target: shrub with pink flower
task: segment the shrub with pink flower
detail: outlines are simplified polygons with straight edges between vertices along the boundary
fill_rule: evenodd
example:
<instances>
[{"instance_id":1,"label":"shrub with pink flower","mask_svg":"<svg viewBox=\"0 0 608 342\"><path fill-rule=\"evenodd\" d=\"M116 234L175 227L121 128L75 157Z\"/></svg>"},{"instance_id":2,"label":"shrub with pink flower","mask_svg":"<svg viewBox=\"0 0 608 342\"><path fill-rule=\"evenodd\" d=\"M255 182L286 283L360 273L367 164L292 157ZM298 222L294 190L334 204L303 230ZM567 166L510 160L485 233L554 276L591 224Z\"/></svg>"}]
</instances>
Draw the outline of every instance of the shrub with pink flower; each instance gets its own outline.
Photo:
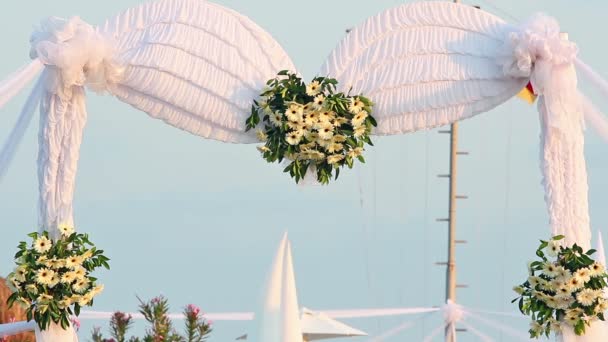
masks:
<instances>
[{"instance_id":1,"label":"shrub with pink flower","mask_svg":"<svg viewBox=\"0 0 608 342\"><path fill-rule=\"evenodd\" d=\"M140 302L139 311L150 325L143 338L131 337L127 339L126 335L133 322L132 316L122 312L115 312L112 317L110 323L110 333L112 338L106 340L98 327L93 330L92 337L92 342L206 342L212 330L210 322L206 320L200 308L192 304L185 307L183 312L185 320L185 334L181 335L176 332L169 317L169 306L166 298L159 296L147 302L145 302L138 298Z\"/></svg>"}]
</instances>

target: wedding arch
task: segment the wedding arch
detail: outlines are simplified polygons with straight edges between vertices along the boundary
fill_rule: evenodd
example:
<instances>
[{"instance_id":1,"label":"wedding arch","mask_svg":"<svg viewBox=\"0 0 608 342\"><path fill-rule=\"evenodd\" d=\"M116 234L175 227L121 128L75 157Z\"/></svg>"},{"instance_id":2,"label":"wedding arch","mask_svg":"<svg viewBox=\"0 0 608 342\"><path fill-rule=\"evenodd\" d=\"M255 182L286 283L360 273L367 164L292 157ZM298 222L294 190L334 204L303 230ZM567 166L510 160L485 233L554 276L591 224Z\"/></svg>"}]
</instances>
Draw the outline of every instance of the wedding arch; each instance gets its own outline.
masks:
<instances>
[{"instance_id":1,"label":"wedding arch","mask_svg":"<svg viewBox=\"0 0 608 342\"><path fill-rule=\"evenodd\" d=\"M201 137L231 143L253 143L258 141L254 133L246 130L250 108L269 80L282 70L298 71L291 59L274 38L245 16L227 8L203 0L166 0L147 3L128 10L96 28L75 17L69 19L49 18L32 34L30 55L33 61L0 84L0 107L39 74L38 80L0 154L0 176L5 171L36 108L40 108L38 171L39 189L39 226L53 237L59 236L59 225L74 225L72 206L80 145L86 118L85 88L111 95L170 125ZM584 112L592 106L577 90L576 66L585 73L592 73L577 57L577 48L560 29L555 19L538 14L522 25L514 26L491 14L469 6L445 2L419 2L395 7L370 18L353 29L330 54L318 74L338 80L337 91L365 95L374 101L375 135L396 135L442 126L486 112L508 100L529 84L539 98L541 169L552 234L566 236L566 245L578 244L588 250L591 242L583 132Z\"/></svg>"}]
</instances>

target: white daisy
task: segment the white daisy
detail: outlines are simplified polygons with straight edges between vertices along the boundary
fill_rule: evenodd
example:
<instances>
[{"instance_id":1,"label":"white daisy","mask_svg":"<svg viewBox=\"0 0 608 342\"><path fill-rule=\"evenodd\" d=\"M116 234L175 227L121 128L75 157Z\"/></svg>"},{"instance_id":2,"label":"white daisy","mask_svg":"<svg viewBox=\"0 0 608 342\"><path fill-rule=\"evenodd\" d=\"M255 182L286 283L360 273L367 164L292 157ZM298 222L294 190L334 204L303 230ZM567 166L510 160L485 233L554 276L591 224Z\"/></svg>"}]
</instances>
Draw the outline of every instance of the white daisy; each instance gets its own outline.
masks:
<instances>
[{"instance_id":1,"label":"white daisy","mask_svg":"<svg viewBox=\"0 0 608 342\"><path fill-rule=\"evenodd\" d=\"M588 282L591 278L591 271L587 268L581 268L574 273L573 277L575 277L580 281L583 283L584 283Z\"/></svg>"},{"instance_id":2,"label":"white daisy","mask_svg":"<svg viewBox=\"0 0 608 342\"><path fill-rule=\"evenodd\" d=\"M263 130L259 129L256 132L257 139L261 142L265 142L266 141L268 137L266 133Z\"/></svg>"},{"instance_id":3,"label":"white daisy","mask_svg":"<svg viewBox=\"0 0 608 342\"><path fill-rule=\"evenodd\" d=\"M365 110L361 110L355 115L351 121L352 125L355 127L360 126L365 120L368 116L368 114Z\"/></svg>"},{"instance_id":4,"label":"white daisy","mask_svg":"<svg viewBox=\"0 0 608 342\"><path fill-rule=\"evenodd\" d=\"M54 274L55 276L55 271L51 270L47 268L43 268L37 271L36 272L36 281L38 284L45 285L49 285L53 280Z\"/></svg>"},{"instance_id":5,"label":"white daisy","mask_svg":"<svg viewBox=\"0 0 608 342\"><path fill-rule=\"evenodd\" d=\"M312 113L308 113L304 120L306 124L313 125L317 124L319 120L319 113L317 112L310 112Z\"/></svg>"},{"instance_id":6,"label":"white daisy","mask_svg":"<svg viewBox=\"0 0 608 342\"><path fill-rule=\"evenodd\" d=\"M364 108L365 104L358 98L356 97L354 98L350 98L349 110L352 114L356 114L360 112Z\"/></svg>"},{"instance_id":7,"label":"white daisy","mask_svg":"<svg viewBox=\"0 0 608 342\"><path fill-rule=\"evenodd\" d=\"M70 225L68 225L64 223L65 224L61 224L57 227L60 232L62 236L67 237L74 233L74 228Z\"/></svg>"},{"instance_id":8,"label":"white daisy","mask_svg":"<svg viewBox=\"0 0 608 342\"><path fill-rule=\"evenodd\" d=\"M514 288L513 286L513 291L520 295L522 295L524 293L525 289L521 286L515 286Z\"/></svg>"},{"instance_id":9,"label":"white daisy","mask_svg":"<svg viewBox=\"0 0 608 342\"><path fill-rule=\"evenodd\" d=\"M327 162L332 165L333 165L339 162L344 159L344 156L340 154L334 154L327 157Z\"/></svg>"},{"instance_id":10,"label":"white daisy","mask_svg":"<svg viewBox=\"0 0 608 342\"><path fill-rule=\"evenodd\" d=\"M276 127L280 127L282 124L283 115L279 112L278 111L270 115L269 116L270 123Z\"/></svg>"},{"instance_id":11,"label":"white daisy","mask_svg":"<svg viewBox=\"0 0 608 342\"><path fill-rule=\"evenodd\" d=\"M354 128L354 137L358 138L362 136L366 133L366 127L364 126L359 126Z\"/></svg>"},{"instance_id":12,"label":"white daisy","mask_svg":"<svg viewBox=\"0 0 608 342\"><path fill-rule=\"evenodd\" d=\"M314 81L312 82L306 86L306 94L310 96L313 96L317 95L320 91L320 84L318 81Z\"/></svg>"},{"instance_id":13,"label":"white daisy","mask_svg":"<svg viewBox=\"0 0 608 342\"><path fill-rule=\"evenodd\" d=\"M83 261L81 256L72 256L65 259L65 267L69 268L73 270L80 267Z\"/></svg>"},{"instance_id":14,"label":"white daisy","mask_svg":"<svg viewBox=\"0 0 608 342\"><path fill-rule=\"evenodd\" d=\"M558 241L552 240L550 241L549 241L547 246L546 248L546 252L549 256L553 257L557 256L560 249L560 242Z\"/></svg>"},{"instance_id":15,"label":"white daisy","mask_svg":"<svg viewBox=\"0 0 608 342\"><path fill-rule=\"evenodd\" d=\"M314 103L312 102L311 102L303 105L302 108L303 114L309 113L314 107Z\"/></svg>"},{"instance_id":16,"label":"white daisy","mask_svg":"<svg viewBox=\"0 0 608 342\"><path fill-rule=\"evenodd\" d=\"M303 118L303 108L297 104L293 104L286 110L285 114L288 120L294 122L301 122Z\"/></svg>"},{"instance_id":17,"label":"white daisy","mask_svg":"<svg viewBox=\"0 0 608 342\"><path fill-rule=\"evenodd\" d=\"M325 96L322 94L320 94L316 96L313 101L314 108L318 109L322 109L324 105L325 101Z\"/></svg>"},{"instance_id":18,"label":"white daisy","mask_svg":"<svg viewBox=\"0 0 608 342\"><path fill-rule=\"evenodd\" d=\"M351 149L348 153L348 155L353 158L355 158L362 155L364 149L360 147L355 147L357 148Z\"/></svg>"},{"instance_id":19,"label":"white daisy","mask_svg":"<svg viewBox=\"0 0 608 342\"><path fill-rule=\"evenodd\" d=\"M27 271L27 267L22 265L18 267L17 267L14 272L14 277L20 282L24 282L26 279Z\"/></svg>"},{"instance_id":20,"label":"white daisy","mask_svg":"<svg viewBox=\"0 0 608 342\"><path fill-rule=\"evenodd\" d=\"M545 262L543 266L543 273L548 276L552 278L555 278L557 275L557 266L553 263L549 262Z\"/></svg>"},{"instance_id":21,"label":"white daisy","mask_svg":"<svg viewBox=\"0 0 608 342\"><path fill-rule=\"evenodd\" d=\"M81 279L72 285L72 289L76 292L78 293L82 293L87 289L89 285L89 281L86 279Z\"/></svg>"},{"instance_id":22,"label":"white daisy","mask_svg":"<svg viewBox=\"0 0 608 342\"><path fill-rule=\"evenodd\" d=\"M582 288L584 285L584 283L579 279L578 278L573 276L574 277L570 278L567 284L571 290L573 292L577 290Z\"/></svg>"},{"instance_id":23,"label":"white daisy","mask_svg":"<svg viewBox=\"0 0 608 342\"><path fill-rule=\"evenodd\" d=\"M258 151L260 151L262 153L269 152L270 150L271 149L266 146L262 145L263 146L257 146Z\"/></svg>"},{"instance_id":24,"label":"white daisy","mask_svg":"<svg viewBox=\"0 0 608 342\"><path fill-rule=\"evenodd\" d=\"M528 278L528 282L532 288L536 287L540 283L541 279L540 277L536 276L531 276Z\"/></svg>"},{"instance_id":25,"label":"white daisy","mask_svg":"<svg viewBox=\"0 0 608 342\"><path fill-rule=\"evenodd\" d=\"M591 276L597 276L601 275L605 272L605 268L603 264L596 262L594 264L589 267L591 272Z\"/></svg>"},{"instance_id":26,"label":"white daisy","mask_svg":"<svg viewBox=\"0 0 608 342\"><path fill-rule=\"evenodd\" d=\"M327 152L332 153L338 152L342 150L343 150L343 144L337 143L330 143L327 147Z\"/></svg>"},{"instance_id":27,"label":"white daisy","mask_svg":"<svg viewBox=\"0 0 608 342\"><path fill-rule=\"evenodd\" d=\"M334 133L334 131L333 133L334 128L331 124L327 124L318 128L318 135L320 139L324 140L328 140L332 138Z\"/></svg>"},{"instance_id":28,"label":"white daisy","mask_svg":"<svg viewBox=\"0 0 608 342\"><path fill-rule=\"evenodd\" d=\"M572 277L572 273L568 270L560 266L556 271L557 276L556 279L558 279L563 282L566 282Z\"/></svg>"},{"instance_id":29,"label":"white daisy","mask_svg":"<svg viewBox=\"0 0 608 342\"><path fill-rule=\"evenodd\" d=\"M52 247L52 243L49 239L44 236L40 236L39 238L34 241L33 246L35 250L39 253L44 253L48 251Z\"/></svg>"},{"instance_id":30,"label":"white daisy","mask_svg":"<svg viewBox=\"0 0 608 342\"><path fill-rule=\"evenodd\" d=\"M72 271L73 272L67 272L63 274L60 281L63 283L67 284L71 284L73 282L77 279L76 273Z\"/></svg>"},{"instance_id":31,"label":"white daisy","mask_svg":"<svg viewBox=\"0 0 608 342\"><path fill-rule=\"evenodd\" d=\"M323 111L319 113L319 121L322 122L327 123L331 120L335 118L335 113L331 111Z\"/></svg>"},{"instance_id":32,"label":"white daisy","mask_svg":"<svg viewBox=\"0 0 608 342\"><path fill-rule=\"evenodd\" d=\"M333 139L332 137L332 142L338 143L342 143L346 141L346 136L342 135L334 135Z\"/></svg>"},{"instance_id":33,"label":"white daisy","mask_svg":"<svg viewBox=\"0 0 608 342\"><path fill-rule=\"evenodd\" d=\"M285 137L286 140L288 144L293 145L297 145L301 140L301 136L296 131L292 131L294 132L287 133Z\"/></svg>"}]
</instances>

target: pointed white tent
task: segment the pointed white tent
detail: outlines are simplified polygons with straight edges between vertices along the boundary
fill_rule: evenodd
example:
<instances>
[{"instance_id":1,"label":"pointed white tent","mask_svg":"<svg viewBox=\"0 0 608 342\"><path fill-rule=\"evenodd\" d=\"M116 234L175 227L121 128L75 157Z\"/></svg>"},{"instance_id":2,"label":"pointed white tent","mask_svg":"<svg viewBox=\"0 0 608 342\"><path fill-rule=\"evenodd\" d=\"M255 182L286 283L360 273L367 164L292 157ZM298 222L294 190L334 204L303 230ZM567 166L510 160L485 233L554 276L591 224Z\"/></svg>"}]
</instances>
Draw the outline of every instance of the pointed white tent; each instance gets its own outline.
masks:
<instances>
[{"instance_id":1,"label":"pointed white tent","mask_svg":"<svg viewBox=\"0 0 608 342\"><path fill-rule=\"evenodd\" d=\"M365 333L330 318L323 314L304 309L300 316L290 243L285 233L279 246L267 281L262 308L256 315L258 322L258 332L254 341L259 342L282 342L307 341L341 337L358 336L365 336ZM245 335L238 339L248 339Z\"/></svg>"}]
</instances>

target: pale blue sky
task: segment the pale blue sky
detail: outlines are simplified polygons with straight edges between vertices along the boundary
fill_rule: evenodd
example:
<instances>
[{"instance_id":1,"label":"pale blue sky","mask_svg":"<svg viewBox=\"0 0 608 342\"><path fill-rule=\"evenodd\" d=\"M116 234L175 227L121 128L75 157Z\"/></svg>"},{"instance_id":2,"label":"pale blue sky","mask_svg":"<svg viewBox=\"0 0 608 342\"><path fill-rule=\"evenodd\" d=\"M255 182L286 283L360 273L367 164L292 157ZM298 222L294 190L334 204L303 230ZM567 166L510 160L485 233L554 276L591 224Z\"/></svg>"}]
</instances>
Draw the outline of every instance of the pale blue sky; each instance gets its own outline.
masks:
<instances>
[{"instance_id":1,"label":"pale blue sky","mask_svg":"<svg viewBox=\"0 0 608 342\"><path fill-rule=\"evenodd\" d=\"M434 220L447 214L447 181L434 176L447 171L448 139L435 131L375 139L376 147L368 149L368 163L342 175L339 181L328 187L298 188L277 166L265 164L252 145L228 145L195 137L156 121L113 98L88 95L89 119L82 148L75 203L77 227L91 234L93 239L112 259L112 270L100 274L107 291L97 300L95 310L136 310L136 294L146 299L164 293L176 311L191 302L210 312L255 310L261 286L282 232L288 229L292 241L300 304L313 309L346 309L351 308L442 305L444 298L444 269L433 264L445 260L446 226ZM525 275L525 266L538 240L549 234L538 165L539 128L535 108L513 99L496 110L461 123L460 146L472 154L461 159L459 167L459 192L471 197L458 205L458 237L470 241L458 249L459 281L471 287L458 292L461 304L490 310L513 311L511 287ZM312 77L347 29L371 15L404 2L395 0L355 1L217 0L221 4L246 14L278 39L305 76ZM24 0L8 2L0 15L0 33L3 45L0 76L6 75L28 61L29 37L33 25L49 14L66 17L77 15L94 24L144 0L104 1L60 0ZM5 179L0 186L0 275L10 272L16 243L36 227L37 180L35 174L37 121L33 122ZM608 75L605 15L608 3L598 0L536 0L493 1L521 19L541 10L556 17L579 45L583 59L604 75ZM589 131L586 149L589 174L592 227L605 228L608 222L604 192L608 191L606 145ZM24 98L24 93L0 111L0 143L9 134ZM402 322L402 318L347 321L374 336ZM430 319L388 341L419 341L440 322ZM217 323L213 341L230 341L248 328L243 323ZM510 341L492 329L477 323L478 328L499 340ZM526 321L514 319L506 321L525 331ZM85 323L80 337L87 337L93 323ZM465 2L493 11L487 2ZM465 333L460 341L477 341Z\"/></svg>"}]
</instances>

